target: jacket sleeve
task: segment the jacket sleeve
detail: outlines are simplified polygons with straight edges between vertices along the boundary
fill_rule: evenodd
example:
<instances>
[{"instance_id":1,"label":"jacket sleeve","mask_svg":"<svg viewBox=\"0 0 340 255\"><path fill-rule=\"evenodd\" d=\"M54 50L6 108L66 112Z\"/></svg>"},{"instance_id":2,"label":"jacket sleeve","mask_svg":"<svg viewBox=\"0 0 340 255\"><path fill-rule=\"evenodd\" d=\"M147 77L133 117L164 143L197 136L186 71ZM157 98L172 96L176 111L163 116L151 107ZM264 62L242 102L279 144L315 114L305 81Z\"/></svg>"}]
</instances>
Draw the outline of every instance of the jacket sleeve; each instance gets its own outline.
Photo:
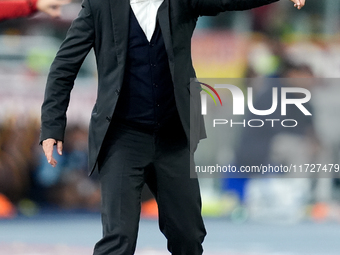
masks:
<instances>
[{"instance_id":1,"label":"jacket sleeve","mask_svg":"<svg viewBox=\"0 0 340 255\"><path fill-rule=\"evenodd\" d=\"M216 15L221 12L228 11L239 11L246 10L258 7L279 1L280 0L192 0L192 5L194 9L197 16L212 15Z\"/></svg>"},{"instance_id":2,"label":"jacket sleeve","mask_svg":"<svg viewBox=\"0 0 340 255\"><path fill-rule=\"evenodd\" d=\"M82 8L77 18L73 21L65 39L60 48L51 66L46 85L44 101L41 110L41 127L40 142L48 138L53 138L57 140L63 141L66 124L66 112L69 104L70 94L74 84L74 81L83 62L86 56L93 46L94 38L94 28L93 17L91 13L90 4L88 0L84 0L82 4Z\"/></svg>"},{"instance_id":3,"label":"jacket sleeve","mask_svg":"<svg viewBox=\"0 0 340 255\"><path fill-rule=\"evenodd\" d=\"M0 21L2 20L28 16L36 12L37 12L37 6L36 8L37 0L0 0Z\"/></svg>"}]
</instances>

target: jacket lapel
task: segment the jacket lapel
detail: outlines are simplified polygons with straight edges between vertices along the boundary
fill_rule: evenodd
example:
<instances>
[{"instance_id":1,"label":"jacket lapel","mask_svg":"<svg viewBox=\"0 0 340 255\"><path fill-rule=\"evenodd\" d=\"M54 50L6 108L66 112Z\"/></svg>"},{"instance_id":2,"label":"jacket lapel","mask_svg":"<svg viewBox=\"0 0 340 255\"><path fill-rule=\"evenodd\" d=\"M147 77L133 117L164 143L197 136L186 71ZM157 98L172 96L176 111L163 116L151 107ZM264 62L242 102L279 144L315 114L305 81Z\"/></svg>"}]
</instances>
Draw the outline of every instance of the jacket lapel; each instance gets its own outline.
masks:
<instances>
[{"instance_id":1,"label":"jacket lapel","mask_svg":"<svg viewBox=\"0 0 340 255\"><path fill-rule=\"evenodd\" d=\"M113 26L115 42L115 46L117 53L118 63L121 67L125 67L127 49L128 45L129 22L130 0L109 0L111 10L111 14Z\"/></svg>"},{"instance_id":2,"label":"jacket lapel","mask_svg":"<svg viewBox=\"0 0 340 255\"><path fill-rule=\"evenodd\" d=\"M172 76L174 82L174 58L173 47L171 37L170 23L169 8L169 1L171 0L164 0L164 1L159 8L158 13L158 19L162 33L169 61L170 70L172 75Z\"/></svg>"}]
</instances>

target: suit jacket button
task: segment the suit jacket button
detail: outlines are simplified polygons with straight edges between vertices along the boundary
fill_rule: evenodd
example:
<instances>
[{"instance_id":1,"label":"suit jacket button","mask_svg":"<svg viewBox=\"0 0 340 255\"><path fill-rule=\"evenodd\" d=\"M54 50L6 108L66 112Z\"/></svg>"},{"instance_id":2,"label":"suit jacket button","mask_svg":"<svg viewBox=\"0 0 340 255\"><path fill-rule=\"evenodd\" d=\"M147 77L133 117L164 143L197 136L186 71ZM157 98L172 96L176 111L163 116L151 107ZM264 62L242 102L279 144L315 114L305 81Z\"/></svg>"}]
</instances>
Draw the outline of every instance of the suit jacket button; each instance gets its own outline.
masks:
<instances>
[{"instance_id":1,"label":"suit jacket button","mask_svg":"<svg viewBox=\"0 0 340 255\"><path fill-rule=\"evenodd\" d=\"M118 97L120 93L120 90L118 88L115 92L115 93Z\"/></svg>"},{"instance_id":2,"label":"suit jacket button","mask_svg":"<svg viewBox=\"0 0 340 255\"><path fill-rule=\"evenodd\" d=\"M108 116L107 115L106 120L109 122L111 122L112 118Z\"/></svg>"}]
</instances>

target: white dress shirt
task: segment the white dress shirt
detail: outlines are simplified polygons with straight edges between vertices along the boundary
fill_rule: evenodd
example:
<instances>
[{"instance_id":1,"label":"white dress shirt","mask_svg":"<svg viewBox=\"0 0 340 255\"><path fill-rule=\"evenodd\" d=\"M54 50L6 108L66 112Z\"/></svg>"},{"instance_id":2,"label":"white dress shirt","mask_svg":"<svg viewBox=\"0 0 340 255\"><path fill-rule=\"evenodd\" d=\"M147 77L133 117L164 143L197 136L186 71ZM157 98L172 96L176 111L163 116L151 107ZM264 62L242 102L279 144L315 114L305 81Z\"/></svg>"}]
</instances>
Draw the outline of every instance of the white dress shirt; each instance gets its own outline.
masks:
<instances>
[{"instance_id":1,"label":"white dress shirt","mask_svg":"<svg viewBox=\"0 0 340 255\"><path fill-rule=\"evenodd\" d=\"M138 21L140 26L144 32L148 40L149 41L150 41L154 32L156 24L156 18L158 9L164 0L130 0L130 4L133 11Z\"/></svg>"}]
</instances>

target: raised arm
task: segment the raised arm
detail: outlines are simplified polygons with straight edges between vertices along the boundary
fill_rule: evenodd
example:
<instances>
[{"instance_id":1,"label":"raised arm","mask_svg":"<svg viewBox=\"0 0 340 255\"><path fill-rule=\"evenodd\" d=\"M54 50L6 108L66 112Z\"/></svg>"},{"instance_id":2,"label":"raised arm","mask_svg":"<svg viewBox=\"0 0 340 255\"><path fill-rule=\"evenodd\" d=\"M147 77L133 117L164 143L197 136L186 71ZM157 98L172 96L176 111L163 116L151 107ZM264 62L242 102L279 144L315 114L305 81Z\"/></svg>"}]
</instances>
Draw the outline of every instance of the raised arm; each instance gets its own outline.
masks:
<instances>
[{"instance_id":1,"label":"raised arm","mask_svg":"<svg viewBox=\"0 0 340 255\"><path fill-rule=\"evenodd\" d=\"M208 15L216 15L221 12L228 11L237 11L246 10L258 7L279 1L280 0L217 0L219 1L213 0L192 0L192 4L194 9L199 16ZM305 5L305 0L288 0L293 2L295 7L300 9Z\"/></svg>"},{"instance_id":2,"label":"raised arm","mask_svg":"<svg viewBox=\"0 0 340 255\"><path fill-rule=\"evenodd\" d=\"M38 10L36 6L37 0L12 0L14 1L8 0L2 0L4 1L0 1L0 20L10 19L20 17L24 17L32 14L38 11Z\"/></svg>"},{"instance_id":3,"label":"raised arm","mask_svg":"<svg viewBox=\"0 0 340 255\"><path fill-rule=\"evenodd\" d=\"M70 0L0 0L0 21L3 20L16 18L21 17L25 17L35 13L38 11L44 12L54 18L60 17L61 13L61 6L70 3Z\"/></svg>"}]
</instances>

